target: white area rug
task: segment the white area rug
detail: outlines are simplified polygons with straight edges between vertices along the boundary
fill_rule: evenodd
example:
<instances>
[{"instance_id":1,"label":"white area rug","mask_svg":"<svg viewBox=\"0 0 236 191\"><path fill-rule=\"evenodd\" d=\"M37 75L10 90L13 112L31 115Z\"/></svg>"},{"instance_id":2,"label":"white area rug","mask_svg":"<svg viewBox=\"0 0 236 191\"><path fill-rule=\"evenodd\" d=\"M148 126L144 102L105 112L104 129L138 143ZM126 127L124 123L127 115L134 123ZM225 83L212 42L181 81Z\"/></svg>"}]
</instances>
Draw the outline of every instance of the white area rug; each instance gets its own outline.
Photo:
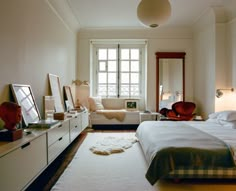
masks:
<instances>
[{"instance_id":1,"label":"white area rug","mask_svg":"<svg viewBox=\"0 0 236 191\"><path fill-rule=\"evenodd\" d=\"M96 143L94 146L90 147L90 149L93 153L103 155L109 155L113 153L119 153L123 152L127 149L131 147L136 141L137 143L137 139L132 133L132 136L127 137L127 135L124 137L111 136L105 137L102 139L96 142Z\"/></svg>"},{"instance_id":2,"label":"white area rug","mask_svg":"<svg viewBox=\"0 0 236 191\"><path fill-rule=\"evenodd\" d=\"M231 191L236 190L236 184L212 183L197 183L185 182L177 184L167 181L162 180L153 186L152 187L146 179L145 175L147 168L147 164L140 146L138 142L121 154L113 154L106 157L94 154L88 149L98 141L109 136L114 137L114 135L119 138L133 136L135 133L89 133L77 152L73 159L58 181L51 190L54 191L207 191L211 190L218 191Z\"/></svg>"}]
</instances>

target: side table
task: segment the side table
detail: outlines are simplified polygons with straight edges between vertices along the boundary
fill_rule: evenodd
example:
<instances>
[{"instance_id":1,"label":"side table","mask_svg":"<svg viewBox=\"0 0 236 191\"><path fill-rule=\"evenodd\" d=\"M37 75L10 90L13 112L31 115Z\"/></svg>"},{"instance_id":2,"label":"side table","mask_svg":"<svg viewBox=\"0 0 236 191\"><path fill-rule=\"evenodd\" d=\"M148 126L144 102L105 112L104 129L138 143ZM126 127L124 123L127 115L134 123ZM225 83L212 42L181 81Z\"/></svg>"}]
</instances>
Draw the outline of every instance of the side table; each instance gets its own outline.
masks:
<instances>
[{"instance_id":1,"label":"side table","mask_svg":"<svg viewBox=\"0 0 236 191\"><path fill-rule=\"evenodd\" d=\"M161 116L161 114L157 112L141 112L139 113L140 123L144 121L150 121L159 120L159 116Z\"/></svg>"}]
</instances>

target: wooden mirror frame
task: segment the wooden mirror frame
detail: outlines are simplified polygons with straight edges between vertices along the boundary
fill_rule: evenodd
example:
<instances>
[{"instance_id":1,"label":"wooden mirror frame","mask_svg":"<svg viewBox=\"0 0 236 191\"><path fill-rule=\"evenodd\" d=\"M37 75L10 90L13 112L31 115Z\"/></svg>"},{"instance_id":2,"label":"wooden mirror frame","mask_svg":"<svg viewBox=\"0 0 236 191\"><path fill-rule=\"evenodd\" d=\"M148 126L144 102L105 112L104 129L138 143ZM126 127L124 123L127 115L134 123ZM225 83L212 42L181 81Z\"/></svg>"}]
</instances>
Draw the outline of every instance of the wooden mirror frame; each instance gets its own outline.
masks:
<instances>
[{"instance_id":1,"label":"wooden mirror frame","mask_svg":"<svg viewBox=\"0 0 236 191\"><path fill-rule=\"evenodd\" d=\"M182 84L183 90L183 101L185 101L185 57L186 53L184 52L157 52L155 53L156 57L156 110L158 113L159 109L159 65L160 59L165 59L163 58L172 59L182 59L183 69L183 74L182 78L183 80Z\"/></svg>"}]
</instances>

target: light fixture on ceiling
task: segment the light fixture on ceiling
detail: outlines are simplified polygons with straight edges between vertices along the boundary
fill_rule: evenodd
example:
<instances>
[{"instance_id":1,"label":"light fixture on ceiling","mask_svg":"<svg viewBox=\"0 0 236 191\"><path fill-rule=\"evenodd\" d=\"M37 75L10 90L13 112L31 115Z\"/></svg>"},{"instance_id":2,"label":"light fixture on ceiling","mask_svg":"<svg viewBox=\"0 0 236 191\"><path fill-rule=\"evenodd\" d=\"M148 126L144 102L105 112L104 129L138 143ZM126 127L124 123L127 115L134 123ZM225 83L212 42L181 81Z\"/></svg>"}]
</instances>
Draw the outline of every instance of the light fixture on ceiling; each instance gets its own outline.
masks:
<instances>
[{"instance_id":1,"label":"light fixture on ceiling","mask_svg":"<svg viewBox=\"0 0 236 191\"><path fill-rule=\"evenodd\" d=\"M216 92L216 97L219 98L223 96L223 91L221 90L229 90L233 92L234 90L234 88L231 88L227 89L217 89Z\"/></svg>"},{"instance_id":2,"label":"light fixture on ceiling","mask_svg":"<svg viewBox=\"0 0 236 191\"><path fill-rule=\"evenodd\" d=\"M137 15L140 21L146 26L153 28L157 27L167 21L171 14L171 7L169 1L170 0L141 0L137 8Z\"/></svg>"}]
</instances>

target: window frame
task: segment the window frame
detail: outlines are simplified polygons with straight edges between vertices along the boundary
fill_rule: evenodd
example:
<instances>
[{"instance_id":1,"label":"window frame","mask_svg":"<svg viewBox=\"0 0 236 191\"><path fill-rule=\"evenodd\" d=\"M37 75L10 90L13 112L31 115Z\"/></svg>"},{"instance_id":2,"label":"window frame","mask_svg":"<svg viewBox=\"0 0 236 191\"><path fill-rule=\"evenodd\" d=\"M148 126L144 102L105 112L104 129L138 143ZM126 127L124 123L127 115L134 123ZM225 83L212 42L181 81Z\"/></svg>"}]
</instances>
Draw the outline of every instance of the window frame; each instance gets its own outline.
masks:
<instances>
[{"instance_id":1,"label":"window frame","mask_svg":"<svg viewBox=\"0 0 236 191\"><path fill-rule=\"evenodd\" d=\"M139 48L140 50L141 57L139 60L139 83L140 95L138 96L122 96L118 95L114 96L101 96L104 98L111 98L132 99L140 99L144 98L145 94L145 85L146 87L145 80L146 60L147 45L147 41L142 39L143 40L121 40L117 41L109 40L91 40L91 46L90 48L91 52L90 56L91 60L90 81L94 83L91 83L90 92L93 96L97 96L98 78L98 67L97 50L100 48L114 48L118 50L119 51L123 48L127 48L129 49L134 48ZM120 88L120 79L118 79L119 81L118 88ZM119 56L120 52L117 52L118 58ZM118 62L117 66L118 68L120 63ZM118 44L120 47L120 49L118 49ZM117 72L120 73L120 71Z\"/></svg>"}]
</instances>

